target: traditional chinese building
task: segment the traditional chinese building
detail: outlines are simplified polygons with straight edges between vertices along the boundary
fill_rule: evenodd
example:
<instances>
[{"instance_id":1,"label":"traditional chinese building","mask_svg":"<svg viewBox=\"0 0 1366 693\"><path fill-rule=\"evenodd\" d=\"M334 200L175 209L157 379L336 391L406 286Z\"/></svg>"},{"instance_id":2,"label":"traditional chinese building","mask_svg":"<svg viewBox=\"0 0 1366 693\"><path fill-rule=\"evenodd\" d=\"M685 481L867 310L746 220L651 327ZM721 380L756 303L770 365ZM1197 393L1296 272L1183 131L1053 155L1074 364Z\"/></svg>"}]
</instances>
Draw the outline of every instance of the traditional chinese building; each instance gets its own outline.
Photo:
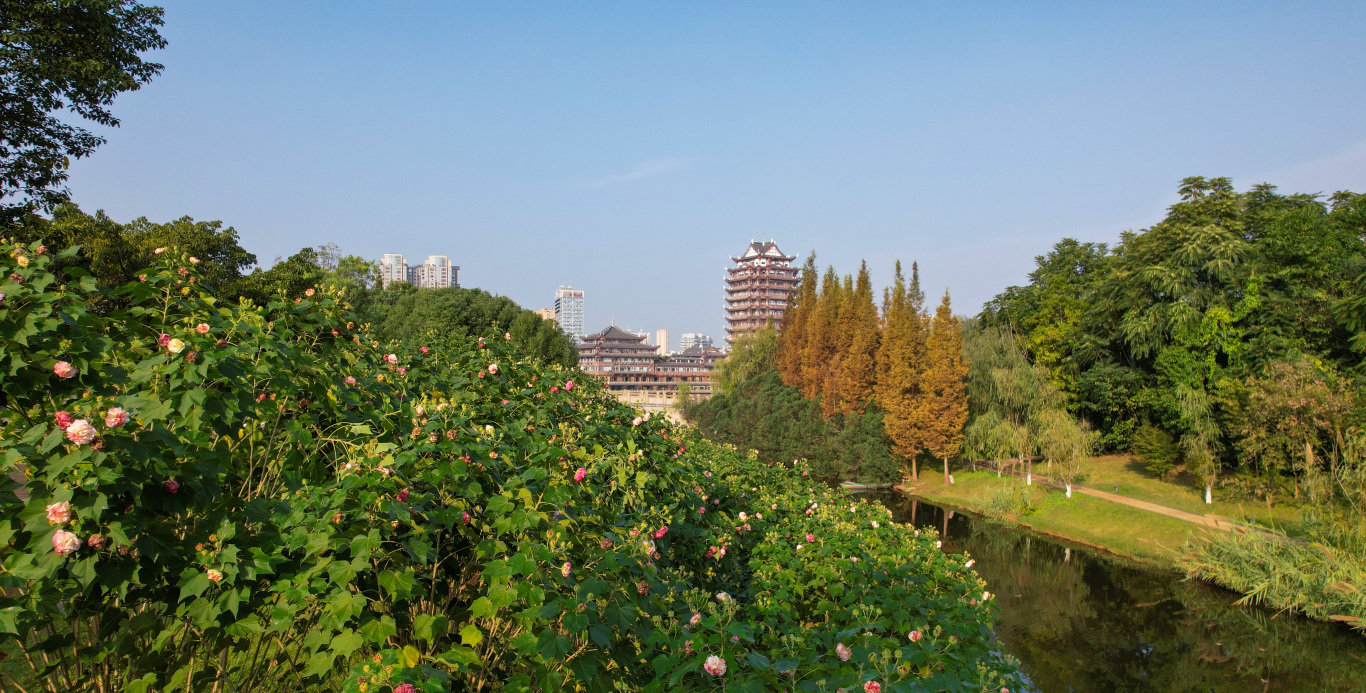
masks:
<instances>
[{"instance_id":1,"label":"traditional chinese building","mask_svg":"<svg viewBox=\"0 0 1366 693\"><path fill-rule=\"evenodd\" d=\"M779 326L790 293L798 282L799 269L790 265L797 257L784 255L773 241L751 242L743 256L731 258L736 266L729 269L726 281L727 344L731 343L739 334L761 328L771 319Z\"/></svg>"},{"instance_id":2,"label":"traditional chinese building","mask_svg":"<svg viewBox=\"0 0 1366 693\"><path fill-rule=\"evenodd\" d=\"M708 398L711 394L710 374L716 362L726 354L714 348L702 349L696 348L666 357L660 357L656 346L648 344L646 335L633 333L614 326L586 336L579 344L579 369L603 381L610 390L627 401L636 401L635 395L658 395L670 401L678 392L680 383L688 383L691 395Z\"/></svg>"}]
</instances>

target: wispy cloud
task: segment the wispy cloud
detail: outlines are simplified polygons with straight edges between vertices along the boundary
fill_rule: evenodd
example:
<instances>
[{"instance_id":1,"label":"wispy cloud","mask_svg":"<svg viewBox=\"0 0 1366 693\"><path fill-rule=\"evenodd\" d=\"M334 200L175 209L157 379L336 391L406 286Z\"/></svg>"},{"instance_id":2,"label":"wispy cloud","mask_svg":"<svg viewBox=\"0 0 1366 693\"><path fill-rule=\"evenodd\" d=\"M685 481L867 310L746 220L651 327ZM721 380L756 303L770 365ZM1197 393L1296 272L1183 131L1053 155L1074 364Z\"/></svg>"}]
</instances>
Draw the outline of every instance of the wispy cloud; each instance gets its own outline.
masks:
<instances>
[{"instance_id":1,"label":"wispy cloud","mask_svg":"<svg viewBox=\"0 0 1366 693\"><path fill-rule=\"evenodd\" d=\"M584 184L579 187L592 188L605 188L617 186L635 181L658 177L670 174L690 166L692 162L687 159L675 158L656 159L643 162L623 173L610 176Z\"/></svg>"}]
</instances>

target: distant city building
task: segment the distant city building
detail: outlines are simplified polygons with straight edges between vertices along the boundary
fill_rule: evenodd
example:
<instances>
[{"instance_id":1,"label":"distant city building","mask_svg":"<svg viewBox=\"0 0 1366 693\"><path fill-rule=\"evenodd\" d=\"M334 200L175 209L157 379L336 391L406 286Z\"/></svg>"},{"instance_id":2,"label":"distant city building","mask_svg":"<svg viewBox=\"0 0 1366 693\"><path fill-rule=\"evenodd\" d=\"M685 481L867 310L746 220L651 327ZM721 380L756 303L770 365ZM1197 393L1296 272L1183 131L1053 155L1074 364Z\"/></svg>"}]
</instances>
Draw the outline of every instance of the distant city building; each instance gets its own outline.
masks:
<instances>
[{"instance_id":1,"label":"distant city building","mask_svg":"<svg viewBox=\"0 0 1366 693\"><path fill-rule=\"evenodd\" d=\"M430 255L422 265L408 268L408 282L418 288L446 288L459 286L458 277L460 267L452 266L448 257L443 255Z\"/></svg>"},{"instance_id":2,"label":"distant city building","mask_svg":"<svg viewBox=\"0 0 1366 693\"><path fill-rule=\"evenodd\" d=\"M770 318L779 328L788 297L798 282L798 268L790 266L796 256L784 256L773 241L752 242L741 257L730 259L737 265L729 269L726 280L727 344L741 333L762 328Z\"/></svg>"},{"instance_id":3,"label":"distant city building","mask_svg":"<svg viewBox=\"0 0 1366 693\"><path fill-rule=\"evenodd\" d=\"M387 287L396 282L406 282L418 288L439 288L458 287L460 267L451 265L449 258L443 255L430 255L422 265L409 266L403 254L390 253L384 255L380 261L380 275L382 287Z\"/></svg>"},{"instance_id":4,"label":"distant city building","mask_svg":"<svg viewBox=\"0 0 1366 693\"><path fill-rule=\"evenodd\" d=\"M662 357L669 355L669 331L666 329L658 329L656 332L656 343L658 355Z\"/></svg>"},{"instance_id":5,"label":"distant city building","mask_svg":"<svg viewBox=\"0 0 1366 693\"><path fill-rule=\"evenodd\" d=\"M579 368L607 384L609 390L617 394L660 393L676 394L680 383L687 383L692 395L707 397L712 393L710 376L716 362L726 355L712 346L692 348L663 359L657 353L658 346L649 345L646 334L636 334L615 326L609 327L585 337L579 344Z\"/></svg>"},{"instance_id":6,"label":"distant city building","mask_svg":"<svg viewBox=\"0 0 1366 693\"><path fill-rule=\"evenodd\" d=\"M713 340L711 336L699 333L683 333L680 338L680 352L685 352L691 349L696 348L706 349L713 347Z\"/></svg>"},{"instance_id":7,"label":"distant city building","mask_svg":"<svg viewBox=\"0 0 1366 693\"><path fill-rule=\"evenodd\" d=\"M383 256L379 263L380 270L381 288L385 288L396 282L408 282L408 268L404 255L391 253Z\"/></svg>"},{"instance_id":8,"label":"distant city building","mask_svg":"<svg viewBox=\"0 0 1366 693\"><path fill-rule=\"evenodd\" d=\"M537 315L544 320L555 320L555 311L551 308L543 308L536 311Z\"/></svg>"},{"instance_id":9,"label":"distant city building","mask_svg":"<svg viewBox=\"0 0 1366 693\"><path fill-rule=\"evenodd\" d=\"M584 338L584 292L580 290L575 290L570 286L560 286L555 293L554 318L563 331L578 338Z\"/></svg>"}]
</instances>

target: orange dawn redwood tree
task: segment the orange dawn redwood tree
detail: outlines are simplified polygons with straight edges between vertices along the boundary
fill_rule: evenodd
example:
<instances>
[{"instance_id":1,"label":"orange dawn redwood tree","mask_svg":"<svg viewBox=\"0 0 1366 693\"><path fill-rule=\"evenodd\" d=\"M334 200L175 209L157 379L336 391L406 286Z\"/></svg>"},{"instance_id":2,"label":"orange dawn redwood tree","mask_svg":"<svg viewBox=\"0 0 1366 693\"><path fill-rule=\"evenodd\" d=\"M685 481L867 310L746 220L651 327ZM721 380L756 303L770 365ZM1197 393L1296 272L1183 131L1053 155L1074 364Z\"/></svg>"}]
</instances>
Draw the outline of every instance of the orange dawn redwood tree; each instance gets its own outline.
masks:
<instances>
[{"instance_id":1,"label":"orange dawn redwood tree","mask_svg":"<svg viewBox=\"0 0 1366 693\"><path fill-rule=\"evenodd\" d=\"M806 260L801 271L798 285L795 291L789 294L788 304L784 312L780 340L779 372L785 385L803 390L803 356L806 345L808 323L817 299L817 271L815 263L816 255L814 250Z\"/></svg>"},{"instance_id":2,"label":"orange dawn redwood tree","mask_svg":"<svg viewBox=\"0 0 1366 693\"><path fill-rule=\"evenodd\" d=\"M815 399L823 394L828 366L835 356L833 333L837 326L840 279L831 265L822 277L820 293L807 320L805 347L802 353L802 396L807 399Z\"/></svg>"},{"instance_id":3,"label":"orange dawn redwood tree","mask_svg":"<svg viewBox=\"0 0 1366 693\"><path fill-rule=\"evenodd\" d=\"M907 287L898 262L895 282L889 298L884 331L878 360L881 376L878 381L877 392L884 414L884 426L897 454L909 462L912 479L918 480L917 457L925 448L925 435L916 418L926 354L926 325L922 314L923 298L919 285L918 268L914 263L911 284Z\"/></svg>"},{"instance_id":4,"label":"orange dawn redwood tree","mask_svg":"<svg viewBox=\"0 0 1366 693\"><path fill-rule=\"evenodd\" d=\"M861 266L851 299L848 303L842 329L848 332L850 340L847 352L841 358L839 376L839 394L838 411L843 414L862 413L873 402L876 383L876 364L880 334L877 310L873 302L873 292L866 261Z\"/></svg>"},{"instance_id":5,"label":"orange dawn redwood tree","mask_svg":"<svg viewBox=\"0 0 1366 693\"><path fill-rule=\"evenodd\" d=\"M968 405L965 382L968 366L963 353L963 341L958 318L952 314L949 294L947 289L936 312L926 344L927 366L922 377L921 394L914 419L921 422L926 450L943 460L945 484L949 482L948 459L959 451L963 438L963 429L968 417Z\"/></svg>"}]
</instances>

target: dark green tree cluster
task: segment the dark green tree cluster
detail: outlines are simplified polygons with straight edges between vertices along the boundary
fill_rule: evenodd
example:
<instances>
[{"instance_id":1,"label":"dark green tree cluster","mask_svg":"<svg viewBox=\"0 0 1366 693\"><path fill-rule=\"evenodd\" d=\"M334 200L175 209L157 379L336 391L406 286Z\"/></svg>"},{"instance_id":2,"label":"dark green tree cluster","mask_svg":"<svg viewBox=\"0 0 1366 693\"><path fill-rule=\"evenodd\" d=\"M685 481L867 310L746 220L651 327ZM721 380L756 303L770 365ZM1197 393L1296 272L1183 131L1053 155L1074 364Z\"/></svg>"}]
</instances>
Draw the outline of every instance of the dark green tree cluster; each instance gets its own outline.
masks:
<instances>
[{"instance_id":1,"label":"dark green tree cluster","mask_svg":"<svg viewBox=\"0 0 1366 693\"><path fill-rule=\"evenodd\" d=\"M761 460L775 464L806 458L817 476L829 480L855 480L880 483L892 482L899 478L901 461L892 454L892 443L885 431L882 412L854 413L825 418L818 400L806 399L798 389L784 385L780 375L775 370L767 370L734 386L730 392L688 405L683 413L709 439L756 450Z\"/></svg>"},{"instance_id":2,"label":"dark green tree cluster","mask_svg":"<svg viewBox=\"0 0 1366 693\"><path fill-rule=\"evenodd\" d=\"M1366 337L1366 196L1341 191L1325 199L1315 194L1282 194L1268 184L1237 193L1229 179L1192 177L1181 182L1180 199L1159 223L1138 232L1125 232L1116 246L1065 239L1039 259L1027 285L1009 288L988 304L980 317L985 327L1010 329L1074 415L1094 426L1109 449L1125 450L1135 441L1160 465L1174 463L1197 475L1209 489L1226 470L1247 471L1265 493L1289 484L1297 494L1319 473L1336 476L1360 427L1353 405ZM1322 395L1312 407L1294 395L1307 387ZM1301 417L1294 422L1265 415L1271 411Z\"/></svg>"},{"instance_id":3,"label":"dark green tree cluster","mask_svg":"<svg viewBox=\"0 0 1366 693\"><path fill-rule=\"evenodd\" d=\"M395 283L391 288L368 293L359 311L361 318L372 325L376 333L414 348L448 344L490 331L506 334L516 348L539 357L545 362L572 368L577 366L578 353L574 338L565 333L552 321L543 319L534 312L523 308L508 298L491 294L483 290L466 288L420 289L405 283Z\"/></svg>"}]
</instances>

